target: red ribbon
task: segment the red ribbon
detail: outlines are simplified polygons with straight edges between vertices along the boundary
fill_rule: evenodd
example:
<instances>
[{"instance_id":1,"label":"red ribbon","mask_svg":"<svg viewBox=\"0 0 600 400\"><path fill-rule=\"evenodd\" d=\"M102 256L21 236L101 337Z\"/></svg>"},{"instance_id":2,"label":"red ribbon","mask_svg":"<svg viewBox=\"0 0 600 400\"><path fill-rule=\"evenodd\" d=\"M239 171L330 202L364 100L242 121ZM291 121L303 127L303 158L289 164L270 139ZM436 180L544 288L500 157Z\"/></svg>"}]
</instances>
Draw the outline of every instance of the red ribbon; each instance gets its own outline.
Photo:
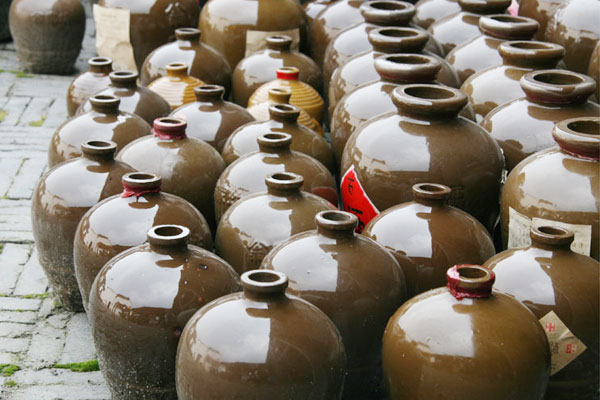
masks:
<instances>
[{"instance_id":1,"label":"red ribbon","mask_svg":"<svg viewBox=\"0 0 600 400\"><path fill-rule=\"evenodd\" d=\"M488 298L491 294L493 285L495 280L495 273L489 270L490 279L486 281L481 282L474 287L468 288L459 286L461 282L460 274L458 268L464 265L457 265L447 270L447 286L452 295L458 300L462 300L464 298Z\"/></svg>"},{"instance_id":2,"label":"red ribbon","mask_svg":"<svg viewBox=\"0 0 600 400\"><path fill-rule=\"evenodd\" d=\"M151 193L159 193L161 190L160 186L159 186L155 188L144 189L134 188L124 183L123 184L124 189L121 195L122 198L126 198L134 196L138 197Z\"/></svg>"}]
</instances>

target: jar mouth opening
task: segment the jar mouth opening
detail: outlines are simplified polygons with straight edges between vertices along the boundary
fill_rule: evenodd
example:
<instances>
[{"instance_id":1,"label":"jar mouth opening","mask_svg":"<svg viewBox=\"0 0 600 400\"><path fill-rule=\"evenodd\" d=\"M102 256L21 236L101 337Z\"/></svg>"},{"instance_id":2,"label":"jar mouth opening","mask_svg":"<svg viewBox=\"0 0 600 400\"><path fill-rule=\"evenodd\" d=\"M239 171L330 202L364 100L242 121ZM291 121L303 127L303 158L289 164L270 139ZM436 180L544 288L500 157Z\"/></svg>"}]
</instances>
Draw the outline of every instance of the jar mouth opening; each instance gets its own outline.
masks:
<instances>
[{"instance_id":1,"label":"jar mouth opening","mask_svg":"<svg viewBox=\"0 0 600 400\"><path fill-rule=\"evenodd\" d=\"M541 226L537 227L532 227L530 234L533 244L542 244L554 246L561 246L570 245L574 239L574 233L567 229L555 226Z\"/></svg>"},{"instance_id":2,"label":"jar mouth opening","mask_svg":"<svg viewBox=\"0 0 600 400\"><path fill-rule=\"evenodd\" d=\"M481 281L485 279L485 278L489 276L488 272L474 266L470 265L464 265L460 268L458 270L459 277L463 280L471 281L475 282L476 281Z\"/></svg>"},{"instance_id":3,"label":"jar mouth opening","mask_svg":"<svg viewBox=\"0 0 600 400\"><path fill-rule=\"evenodd\" d=\"M107 57L93 57L88 60L88 64L92 66L105 66L112 65L112 59Z\"/></svg>"},{"instance_id":4,"label":"jar mouth opening","mask_svg":"<svg viewBox=\"0 0 600 400\"><path fill-rule=\"evenodd\" d=\"M355 215L348 212L337 210L326 210L318 213L315 217L316 224L320 232L327 231L339 231L354 232L354 230L358 224L358 219Z\"/></svg>"},{"instance_id":5,"label":"jar mouth opening","mask_svg":"<svg viewBox=\"0 0 600 400\"><path fill-rule=\"evenodd\" d=\"M148 236L159 239L182 239L189 236L190 230L184 226L176 225L159 225L151 228L148 233Z\"/></svg>"},{"instance_id":6,"label":"jar mouth opening","mask_svg":"<svg viewBox=\"0 0 600 400\"><path fill-rule=\"evenodd\" d=\"M124 82L132 82L138 79L138 74L135 72L129 71L114 71L109 74L111 81Z\"/></svg>"},{"instance_id":7,"label":"jar mouth opening","mask_svg":"<svg viewBox=\"0 0 600 400\"><path fill-rule=\"evenodd\" d=\"M188 34L200 34L200 30L196 28L188 27L184 27L182 28L178 28L174 31L177 33Z\"/></svg>"},{"instance_id":8,"label":"jar mouth opening","mask_svg":"<svg viewBox=\"0 0 600 400\"><path fill-rule=\"evenodd\" d=\"M304 180L301 175L289 172L278 172L269 175L265 178L265 182L269 190L270 189L277 190L290 191L294 192L299 191L303 184Z\"/></svg>"},{"instance_id":9,"label":"jar mouth opening","mask_svg":"<svg viewBox=\"0 0 600 400\"><path fill-rule=\"evenodd\" d=\"M445 185L433 183L419 183L412 186L413 195L416 199L435 200L443 200L449 198L451 194L451 188Z\"/></svg>"},{"instance_id":10,"label":"jar mouth opening","mask_svg":"<svg viewBox=\"0 0 600 400\"><path fill-rule=\"evenodd\" d=\"M397 64L403 64L422 65L431 63L431 58L423 55L413 54L396 54L390 55L384 57L383 59L390 62Z\"/></svg>"},{"instance_id":11,"label":"jar mouth opening","mask_svg":"<svg viewBox=\"0 0 600 400\"><path fill-rule=\"evenodd\" d=\"M163 118L158 118L154 120L154 125L157 126L162 127L166 127L181 126L186 124L186 122L180 119L169 117L161 117Z\"/></svg>"},{"instance_id":12,"label":"jar mouth opening","mask_svg":"<svg viewBox=\"0 0 600 400\"><path fill-rule=\"evenodd\" d=\"M386 28L382 29L378 29L376 33L380 35L385 37L396 38L401 38L414 37L419 36L419 32L414 29L391 28Z\"/></svg>"},{"instance_id":13,"label":"jar mouth opening","mask_svg":"<svg viewBox=\"0 0 600 400\"><path fill-rule=\"evenodd\" d=\"M194 87L194 92L197 96L206 97L204 96L215 97L219 97L223 94L225 90L223 86L211 84L205 84L198 86Z\"/></svg>"},{"instance_id":14,"label":"jar mouth opening","mask_svg":"<svg viewBox=\"0 0 600 400\"><path fill-rule=\"evenodd\" d=\"M455 97L455 93L449 90L445 89L440 86L408 86L403 89L403 92L408 95L414 97L421 99L432 100L441 100L450 99Z\"/></svg>"},{"instance_id":15,"label":"jar mouth opening","mask_svg":"<svg viewBox=\"0 0 600 400\"><path fill-rule=\"evenodd\" d=\"M578 84L584 82L582 78L576 75L571 74L567 72L559 71L550 71L548 72L542 72L535 74L533 74L532 79L537 82L553 85L571 85Z\"/></svg>"},{"instance_id":16,"label":"jar mouth opening","mask_svg":"<svg viewBox=\"0 0 600 400\"><path fill-rule=\"evenodd\" d=\"M161 178L154 174L142 172L131 172L133 173L128 173L123 176L123 181L130 183L137 183L141 184L150 183L160 182Z\"/></svg>"},{"instance_id":17,"label":"jar mouth opening","mask_svg":"<svg viewBox=\"0 0 600 400\"><path fill-rule=\"evenodd\" d=\"M99 149L106 149L115 148L116 150L116 143L109 141L91 140L84 143L85 146L90 148Z\"/></svg>"},{"instance_id":18,"label":"jar mouth opening","mask_svg":"<svg viewBox=\"0 0 600 400\"><path fill-rule=\"evenodd\" d=\"M556 48L549 43L534 41L512 41L510 42L505 42L507 46L518 49L529 50L550 50Z\"/></svg>"},{"instance_id":19,"label":"jar mouth opening","mask_svg":"<svg viewBox=\"0 0 600 400\"><path fill-rule=\"evenodd\" d=\"M566 123L566 127L576 133L583 135L588 135L594 137L600 136L600 120L577 120Z\"/></svg>"},{"instance_id":20,"label":"jar mouth opening","mask_svg":"<svg viewBox=\"0 0 600 400\"><path fill-rule=\"evenodd\" d=\"M266 148L276 148L289 147L292 141L292 135L285 133L265 133L258 136L257 140L259 147Z\"/></svg>"},{"instance_id":21,"label":"jar mouth opening","mask_svg":"<svg viewBox=\"0 0 600 400\"><path fill-rule=\"evenodd\" d=\"M188 66L186 63L182 62L175 62L167 64L166 68L167 72L181 72L186 71L187 73Z\"/></svg>"},{"instance_id":22,"label":"jar mouth opening","mask_svg":"<svg viewBox=\"0 0 600 400\"><path fill-rule=\"evenodd\" d=\"M246 293L257 294L283 294L288 285L288 279L286 275L280 272L272 270L252 270L244 273L240 277L243 289Z\"/></svg>"},{"instance_id":23,"label":"jar mouth opening","mask_svg":"<svg viewBox=\"0 0 600 400\"><path fill-rule=\"evenodd\" d=\"M530 23L530 20L526 18L522 17L507 15L495 15L493 16L489 16L488 18L492 19L499 22L506 23L514 24L525 23Z\"/></svg>"},{"instance_id":24,"label":"jar mouth opening","mask_svg":"<svg viewBox=\"0 0 600 400\"><path fill-rule=\"evenodd\" d=\"M413 6L408 3L397 1L390 1L380 0L378 1L372 1L365 4L366 7L375 9L388 11L389 10L403 10Z\"/></svg>"},{"instance_id":25,"label":"jar mouth opening","mask_svg":"<svg viewBox=\"0 0 600 400\"><path fill-rule=\"evenodd\" d=\"M272 88L268 90L269 95L270 94L283 95L287 95L287 94L291 95L291 91L289 89L281 88Z\"/></svg>"}]
</instances>

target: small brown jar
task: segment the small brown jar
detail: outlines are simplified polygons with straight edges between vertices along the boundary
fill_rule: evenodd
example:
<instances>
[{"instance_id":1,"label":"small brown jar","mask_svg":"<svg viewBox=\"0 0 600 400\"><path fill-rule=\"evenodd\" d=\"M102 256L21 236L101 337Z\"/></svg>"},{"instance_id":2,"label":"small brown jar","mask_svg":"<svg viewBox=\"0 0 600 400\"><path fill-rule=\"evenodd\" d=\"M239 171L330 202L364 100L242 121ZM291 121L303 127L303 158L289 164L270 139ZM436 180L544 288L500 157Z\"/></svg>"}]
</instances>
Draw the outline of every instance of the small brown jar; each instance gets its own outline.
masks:
<instances>
[{"instance_id":1,"label":"small brown jar","mask_svg":"<svg viewBox=\"0 0 600 400\"><path fill-rule=\"evenodd\" d=\"M334 204L338 203L336 183L331 173L322 163L315 159L302 153L291 150L292 136L286 133L269 133L259 135L257 140L260 151L246 154L229 165L220 176L215 189L215 211L217 223L229 207L239 199L250 194L267 191L267 187L264 178L272 173L283 172L295 173L304 177L303 190L320 196Z\"/></svg>"},{"instance_id":2,"label":"small brown jar","mask_svg":"<svg viewBox=\"0 0 600 400\"><path fill-rule=\"evenodd\" d=\"M412 22L416 25L426 30L432 23L445 17L461 11L460 5L459 5L457 0L420 0L415 3L416 12L415 15L412 19Z\"/></svg>"},{"instance_id":3,"label":"small brown jar","mask_svg":"<svg viewBox=\"0 0 600 400\"><path fill-rule=\"evenodd\" d=\"M501 205L501 218L502 236L504 248L522 247L529 244L529 229L533 226L547 225L564 227L575 232L575 239L570 248L576 252L600 260L600 195L598 191L600 184L600 117L581 117L566 120L557 123L552 134L558 146L531 155L516 166L509 175L502 192Z\"/></svg>"},{"instance_id":4,"label":"small brown jar","mask_svg":"<svg viewBox=\"0 0 600 400\"><path fill-rule=\"evenodd\" d=\"M147 85L147 87L161 96L167 101L173 110L185 104L195 101L194 88L206 83L187 74L188 68L187 64L180 62L174 62L166 65L166 76L161 77Z\"/></svg>"},{"instance_id":5,"label":"small brown jar","mask_svg":"<svg viewBox=\"0 0 600 400\"><path fill-rule=\"evenodd\" d=\"M48 153L48 165L52 167L63 161L81 156L80 143L91 140L114 141L117 145L117 152L127 144L134 140L151 133L151 127L139 116L125 112L119 111L120 99L114 96L99 95L90 98L92 109L88 112L72 118L68 120L58 127L51 138Z\"/></svg>"},{"instance_id":6,"label":"small brown jar","mask_svg":"<svg viewBox=\"0 0 600 400\"><path fill-rule=\"evenodd\" d=\"M525 248L507 250L489 259L483 266L492 269L496 276L495 289L513 296L533 312L538 319L542 319L550 312L554 312L559 320L587 347L585 351L561 369L553 371L545 399L575 398L580 399L593 399L597 397L599 386L599 372L598 364L600 335L599 330L600 322L598 300L600 296L600 263L594 259L572 252L570 247L574 239L573 232L560 227L542 226L530 229L531 245ZM552 329L551 325L543 324L548 329ZM549 343L552 349L555 343Z\"/></svg>"},{"instance_id":7,"label":"small brown jar","mask_svg":"<svg viewBox=\"0 0 600 400\"><path fill-rule=\"evenodd\" d=\"M86 102L90 97L109 86L110 82L109 75L112 70L112 59L103 57L93 57L88 60L89 70L82 73L76 76L71 83L67 91L67 110L70 117L74 116L80 106Z\"/></svg>"},{"instance_id":8,"label":"small brown jar","mask_svg":"<svg viewBox=\"0 0 600 400\"><path fill-rule=\"evenodd\" d=\"M100 201L121 191L121 178L126 173L135 171L125 163L115 161L113 157L116 150L116 143L106 141L89 141L81 144L82 157L66 161L56 166L42 176L33 194L31 209L33 235L39 261L50 283L52 291L64 308L71 311L83 311L82 301L75 274L73 262L73 241L77 225L85 212Z\"/></svg>"},{"instance_id":9,"label":"small brown jar","mask_svg":"<svg viewBox=\"0 0 600 400\"><path fill-rule=\"evenodd\" d=\"M215 148L218 152L222 151L224 145L228 137L239 127L255 120L244 108L236 104L223 100L225 91L224 87L216 85L202 85L194 88L194 92L196 101L184 105L174 110L169 116L186 121L188 125L186 132L187 135L206 142Z\"/></svg>"},{"instance_id":10,"label":"small brown jar","mask_svg":"<svg viewBox=\"0 0 600 400\"><path fill-rule=\"evenodd\" d=\"M343 400L380 398L383 394L381 363L381 340L388 320L396 310L406 299L406 289L403 273L393 256L384 248L373 241L354 232L358 222L354 215L343 211L322 211L315 216L316 229L296 235L274 248L263 261L260 269L273 270L286 274L289 280L288 293L301 298L316 306L332 320L341 334L347 356L347 374Z\"/></svg>"},{"instance_id":11,"label":"small brown jar","mask_svg":"<svg viewBox=\"0 0 600 400\"><path fill-rule=\"evenodd\" d=\"M544 40L547 23L553 15L556 10L565 0L520 0L519 2L518 15L536 19L540 25L540 29L536 32L535 39L542 41Z\"/></svg>"},{"instance_id":12,"label":"small brown jar","mask_svg":"<svg viewBox=\"0 0 600 400\"><path fill-rule=\"evenodd\" d=\"M233 266L239 274L260 267L262 260L273 247L295 234L309 230L314 227L314 217L320 211L336 209L331 203L320 197L300 190L303 184L302 176L287 172L270 174L266 179L267 191L249 195L234 203L223 215L219 223L215 240L216 252Z\"/></svg>"},{"instance_id":13,"label":"small brown jar","mask_svg":"<svg viewBox=\"0 0 600 400\"><path fill-rule=\"evenodd\" d=\"M129 248L143 244L146 240L146 233L151 227L169 223L182 225L191 230L190 243L211 250L213 245L209 226L200 212L183 198L167 193L160 193L161 178L155 175L141 172L125 174L122 179L123 193L108 198L97 204L85 213L78 226L75 235L73 255L75 270L84 306L87 310L90 291L95 278L103 266L116 255Z\"/></svg>"},{"instance_id":14,"label":"small brown jar","mask_svg":"<svg viewBox=\"0 0 600 400\"><path fill-rule=\"evenodd\" d=\"M115 400L132 400L144 398L163 399L176 399L175 378L175 365L178 343L186 323L201 307L222 296L239 291L240 287L238 275L226 262L207 250L187 244L190 237L190 229L179 225L160 225L150 228L147 234L147 243L126 250L110 260L100 271L91 289L89 308L89 319L102 373Z\"/></svg>"},{"instance_id":15,"label":"small brown jar","mask_svg":"<svg viewBox=\"0 0 600 400\"><path fill-rule=\"evenodd\" d=\"M340 400L343 387L346 361L343 343L338 330L328 317L315 306L294 296L285 293L288 282L286 275L274 271L254 270L241 275L243 292L227 295L203 307L193 315L184 329L178 349L176 374L177 392L179 400L265 399L274 400Z\"/></svg>"},{"instance_id":16,"label":"small brown jar","mask_svg":"<svg viewBox=\"0 0 600 400\"><path fill-rule=\"evenodd\" d=\"M595 94L597 103L600 99L600 41L596 46L593 52L590 60L587 74L593 78L596 82L596 89Z\"/></svg>"},{"instance_id":17,"label":"small brown jar","mask_svg":"<svg viewBox=\"0 0 600 400\"><path fill-rule=\"evenodd\" d=\"M492 289L495 273L477 265L457 265L447 271L447 287L441 287L422 294L404 303L389 321L383 339L383 367L390 399L432 400L442 393L457 394L460 387L460 398L464 400L542 400L548 383L550 368L550 353L546 336L540 322L527 308L512 297Z\"/></svg>"},{"instance_id":18,"label":"small brown jar","mask_svg":"<svg viewBox=\"0 0 600 400\"><path fill-rule=\"evenodd\" d=\"M277 79L276 71L283 67L295 67L299 69L299 80L308 84L320 93L322 89L322 75L320 69L311 58L291 48L292 44L292 37L285 35L274 35L266 38L266 49L250 55L241 60L235 67L232 78L233 88L232 99L239 105L246 107L250 96L263 84Z\"/></svg>"},{"instance_id":19,"label":"small brown jar","mask_svg":"<svg viewBox=\"0 0 600 400\"><path fill-rule=\"evenodd\" d=\"M595 116L600 115L600 106L587 100L594 92L596 84L590 77L565 70L538 70L526 74L519 80L526 97L517 99L497 107L488 114L481 124L501 146L506 160L506 167L509 172L521 161L535 152L546 149L555 145L552 135L552 130L556 122L569 118Z\"/></svg>"}]
</instances>

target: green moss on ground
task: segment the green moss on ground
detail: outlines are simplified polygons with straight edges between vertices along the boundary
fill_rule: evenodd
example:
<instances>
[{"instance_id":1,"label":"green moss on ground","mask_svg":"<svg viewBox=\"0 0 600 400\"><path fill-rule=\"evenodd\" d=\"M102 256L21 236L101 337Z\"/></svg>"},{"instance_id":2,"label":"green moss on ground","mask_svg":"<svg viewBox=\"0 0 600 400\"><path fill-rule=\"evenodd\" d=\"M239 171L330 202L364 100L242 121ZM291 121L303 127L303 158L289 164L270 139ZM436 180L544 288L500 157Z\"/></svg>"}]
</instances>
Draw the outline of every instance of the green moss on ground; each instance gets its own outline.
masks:
<instances>
[{"instance_id":1,"label":"green moss on ground","mask_svg":"<svg viewBox=\"0 0 600 400\"><path fill-rule=\"evenodd\" d=\"M13 380L7 380L6 382L5 380L4 386L8 388L11 388L16 386L18 384Z\"/></svg>"},{"instance_id":2,"label":"green moss on ground","mask_svg":"<svg viewBox=\"0 0 600 400\"><path fill-rule=\"evenodd\" d=\"M83 362L76 363L60 364L54 364L53 368L64 369L68 369L74 372L84 372L99 371L99 366L97 360L91 360Z\"/></svg>"},{"instance_id":3,"label":"green moss on ground","mask_svg":"<svg viewBox=\"0 0 600 400\"><path fill-rule=\"evenodd\" d=\"M18 365L10 364L0 364L0 374L7 377L12 375L19 370L21 369Z\"/></svg>"}]
</instances>

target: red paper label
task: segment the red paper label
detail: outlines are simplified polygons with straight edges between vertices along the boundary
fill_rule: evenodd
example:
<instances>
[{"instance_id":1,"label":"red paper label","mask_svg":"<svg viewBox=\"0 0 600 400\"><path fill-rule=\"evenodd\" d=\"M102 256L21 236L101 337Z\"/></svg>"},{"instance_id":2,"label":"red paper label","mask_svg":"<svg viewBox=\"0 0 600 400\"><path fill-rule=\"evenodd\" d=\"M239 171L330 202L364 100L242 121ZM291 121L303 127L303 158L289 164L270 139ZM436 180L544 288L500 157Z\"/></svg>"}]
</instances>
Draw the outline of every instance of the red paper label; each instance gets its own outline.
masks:
<instances>
[{"instance_id":1,"label":"red paper label","mask_svg":"<svg viewBox=\"0 0 600 400\"><path fill-rule=\"evenodd\" d=\"M356 215L359 220L356 230L356 232L360 233L368 223L380 213L369 198L361 185L355 172L354 166L351 166L341 179L341 194L343 206L343 209Z\"/></svg>"}]
</instances>

